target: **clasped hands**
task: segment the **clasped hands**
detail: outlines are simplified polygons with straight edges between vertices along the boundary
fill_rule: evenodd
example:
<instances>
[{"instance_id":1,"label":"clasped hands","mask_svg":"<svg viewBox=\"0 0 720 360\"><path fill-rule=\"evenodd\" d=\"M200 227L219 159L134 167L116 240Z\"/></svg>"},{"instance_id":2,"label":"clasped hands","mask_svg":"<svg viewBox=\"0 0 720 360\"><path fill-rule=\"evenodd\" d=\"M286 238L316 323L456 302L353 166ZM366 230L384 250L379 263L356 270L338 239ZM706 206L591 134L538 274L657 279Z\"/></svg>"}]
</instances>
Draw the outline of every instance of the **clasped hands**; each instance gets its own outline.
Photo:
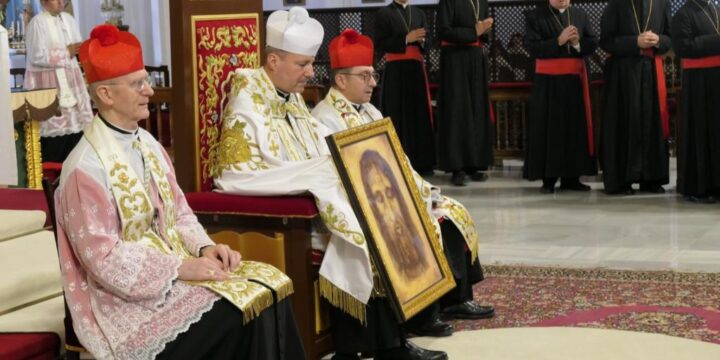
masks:
<instances>
[{"instance_id":1,"label":"clasped hands","mask_svg":"<svg viewBox=\"0 0 720 360\"><path fill-rule=\"evenodd\" d=\"M580 37L578 30L575 26L569 25L562 31L558 38L558 45L563 46L569 42L572 46L576 47L579 43Z\"/></svg>"},{"instance_id":2,"label":"clasped hands","mask_svg":"<svg viewBox=\"0 0 720 360\"><path fill-rule=\"evenodd\" d=\"M656 46L658 46L660 40L659 36L651 31L647 31L640 34L637 39L637 44L639 48L644 49Z\"/></svg>"},{"instance_id":3,"label":"clasped hands","mask_svg":"<svg viewBox=\"0 0 720 360\"><path fill-rule=\"evenodd\" d=\"M426 34L426 30L423 28L419 28L411 31L406 35L406 44L408 44L416 42L421 42L421 43L425 41Z\"/></svg>"},{"instance_id":4,"label":"clasped hands","mask_svg":"<svg viewBox=\"0 0 720 360\"><path fill-rule=\"evenodd\" d=\"M224 244L219 244L204 247L201 251L200 257L193 257L183 260L178 272L178 277L181 280L196 281L203 281L210 280L221 281L229 279L229 272L237 270L241 259L241 254Z\"/></svg>"},{"instance_id":5,"label":"clasped hands","mask_svg":"<svg viewBox=\"0 0 720 360\"><path fill-rule=\"evenodd\" d=\"M486 19L478 21L475 26L477 36L481 36L482 35L491 29L494 22L494 19L491 17L486 18Z\"/></svg>"}]
</instances>

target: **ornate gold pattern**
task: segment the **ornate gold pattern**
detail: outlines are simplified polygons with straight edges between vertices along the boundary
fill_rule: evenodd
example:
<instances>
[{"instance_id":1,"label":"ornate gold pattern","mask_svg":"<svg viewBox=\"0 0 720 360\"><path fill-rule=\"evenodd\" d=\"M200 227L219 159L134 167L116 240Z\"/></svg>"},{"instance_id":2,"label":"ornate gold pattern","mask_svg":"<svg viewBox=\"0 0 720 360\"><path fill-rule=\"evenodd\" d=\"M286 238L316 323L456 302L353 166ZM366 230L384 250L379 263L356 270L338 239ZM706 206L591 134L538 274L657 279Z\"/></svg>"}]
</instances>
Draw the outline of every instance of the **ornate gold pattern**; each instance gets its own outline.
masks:
<instances>
[{"instance_id":1,"label":"ornate gold pattern","mask_svg":"<svg viewBox=\"0 0 720 360\"><path fill-rule=\"evenodd\" d=\"M243 25L239 26L234 25L232 26L223 26L212 28L205 27L198 29L200 40L198 43L198 48L203 48L208 50L219 51L224 48L250 48L259 45L256 29L254 26Z\"/></svg>"},{"instance_id":2,"label":"ornate gold pattern","mask_svg":"<svg viewBox=\"0 0 720 360\"><path fill-rule=\"evenodd\" d=\"M361 245L365 244L365 236L360 232L353 231L348 228L348 224L346 219L346 215L340 212L336 213L333 204L328 204L324 209L319 212L324 224L330 229L334 229L343 234L352 238L357 245Z\"/></svg>"},{"instance_id":3,"label":"ornate gold pattern","mask_svg":"<svg viewBox=\"0 0 720 360\"><path fill-rule=\"evenodd\" d=\"M223 84L221 80L235 68L257 68L260 64L260 32L258 14L225 14L223 15L212 15L192 16L191 20L192 28L193 56L195 104L195 126L198 139L196 146L198 156L197 171L198 186L203 187L219 171L216 163L221 124L220 94Z\"/></svg>"},{"instance_id":4,"label":"ornate gold pattern","mask_svg":"<svg viewBox=\"0 0 720 360\"><path fill-rule=\"evenodd\" d=\"M245 134L244 129L247 125L245 122L237 121L233 124L233 127L224 130L221 136L220 147L218 151L219 161L220 166L224 167L227 165L235 163L242 163L250 161L252 155L251 152L249 140Z\"/></svg>"},{"instance_id":5,"label":"ornate gold pattern","mask_svg":"<svg viewBox=\"0 0 720 360\"><path fill-rule=\"evenodd\" d=\"M331 88L328 95L329 95L332 105L335 110L339 115L341 119L345 122L346 128L350 129L359 126L363 124L357 111L349 102L344 96L340 95L335 88Z\"/></svg>"},{"instance_id":6,"label":"ornate gold pattern","mask_svg":"<svg viewBox=\"0 0 720 360\"><path fill-rule=\"evenodd\" d=\"M24 128L26 155L26 168L28 181L27 188L42 189L42 160L40 142L40 126L38 121L30 120L24 123Z\"/></svg>"},{"instance_id":7,"label":"ornate gold pattern","mask_svg":"<svg viewBox=\"0 0 720 360\"><path fill-rule=\"evenodd\" d=\"M111 180L111 189L120 211L123 234L128 234L123 239L135 241L159 250L166 254L175 254L182 259L192 257L185 247L175 227L176 206L172 188L158 158L141 142L136 143L145 160L146 170L150 175L163 203L164 223L162 238L157 234L158 228L149 196L135 174L129 166L119 147L102 122L97 118L85 129L85 135L97 152ZM264 287L248 281L253 278L267 285L276 291L279 299L283 299L293 292L291 280L277 269L269 265L255 262L243 262L228 281L201 281L192 283L210 289L229 300L243 312L245 322L252 320L263 310L271 306L273 302L272 294Z\"/></svg>"},{"instance_id":8,"label":"ornate gold pattern","mask_svg":"<svg viewBox=\"0 0 720 360\"><path fill-rule=\"evenodd\" d=\"M443 202L438 206L442 209L449 211L451 219L461 232L471 252L471 261L474 263L478 255L478 234L476 230L474 222L469 213L463 205L451 198L445 197Z\"/></svg>"}]
</instances>

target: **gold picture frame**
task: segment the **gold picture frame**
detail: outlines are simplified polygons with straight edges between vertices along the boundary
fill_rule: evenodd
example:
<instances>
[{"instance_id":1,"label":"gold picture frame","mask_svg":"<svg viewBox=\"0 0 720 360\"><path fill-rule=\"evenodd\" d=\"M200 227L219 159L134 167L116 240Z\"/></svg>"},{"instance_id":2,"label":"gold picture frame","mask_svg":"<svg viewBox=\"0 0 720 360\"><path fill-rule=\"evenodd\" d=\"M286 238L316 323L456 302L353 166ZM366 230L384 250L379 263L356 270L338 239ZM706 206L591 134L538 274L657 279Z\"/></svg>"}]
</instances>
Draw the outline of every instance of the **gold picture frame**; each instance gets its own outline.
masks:
<instances>
[{"instance_id":1,"label":"gold picture frame","mask_svg":"<svg viewBox=\"0 0 720 360\"><path fill-rule=\"evenodd\" d=\"M399 320L404 322L437 300L456 286L452 274L426 206L415 184L414 177L390 119L386 118L375 122L330 135L327 139L333 158L355 213L368 241L368 248L383 285L392 303Z\"/></svg>"}]
</instances>

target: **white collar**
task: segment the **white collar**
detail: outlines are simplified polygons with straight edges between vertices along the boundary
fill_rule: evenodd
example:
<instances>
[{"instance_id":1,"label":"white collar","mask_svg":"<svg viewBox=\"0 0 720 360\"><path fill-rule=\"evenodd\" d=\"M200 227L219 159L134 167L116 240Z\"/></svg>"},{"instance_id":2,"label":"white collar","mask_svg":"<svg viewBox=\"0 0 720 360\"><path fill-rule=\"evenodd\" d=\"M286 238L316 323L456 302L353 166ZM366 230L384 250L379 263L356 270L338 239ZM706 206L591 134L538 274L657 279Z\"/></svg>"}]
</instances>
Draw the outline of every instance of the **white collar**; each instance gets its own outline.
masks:
<instances>
[{"instance_id":1,"label":"white collar","mask_svg":"<svg viewBox=\"0 0 720 360\"><path fill-rule=\"evenodd\" d=\"M409 5L409 1L403 4L400 3L396 1L394 1L394 3L404 8L405 9Z\"/></svg>"}]
</instances>

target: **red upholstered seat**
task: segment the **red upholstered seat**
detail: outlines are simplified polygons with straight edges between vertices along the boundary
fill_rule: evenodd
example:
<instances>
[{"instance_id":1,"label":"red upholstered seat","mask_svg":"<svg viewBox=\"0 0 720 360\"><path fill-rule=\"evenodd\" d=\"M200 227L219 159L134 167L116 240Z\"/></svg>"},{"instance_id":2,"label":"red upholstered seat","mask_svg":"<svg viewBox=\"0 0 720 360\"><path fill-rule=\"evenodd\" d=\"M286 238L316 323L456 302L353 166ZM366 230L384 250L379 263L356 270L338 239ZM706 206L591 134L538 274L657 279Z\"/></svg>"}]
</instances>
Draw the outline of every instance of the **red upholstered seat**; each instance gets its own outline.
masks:
<instances>
[{"instance_id":1,"label":"red upholstered seat","mask_svg":"<svg viewBox=\"0 0 720 360\"><path fill-rule=\"evenodd\" d=\"M185 194L189 205L195 213L208 213L276 217L312 218L318 214L318 210L311 196L284 196L280 197L272 196L252 196L234 195L215 192L194 192Z\"/></svg>"},{"instance_id":2,"label":"red upholstered seat","mask_svg":"<svg viewBox=\"0 0 720 360\"><path fill-rule=\"evenodd\" d=\"M58 358L60 343L60 337L54 333L0 333L0 359L7 360L53 360Z\"/></svg>"},{"instance_id":3,"label":"red upholstered seat","mask_svg":"<svg viewBox=\"0 0 720 360\"><path fill-rule=\"evenodd\" d=\"M45 226L49 226L51 223L49 212L45 196L42 190L29 189L23 188L0 188L0 209L15 210L43 210L46 214L46 221Z\"/></svg>"},{"instance_id":4,"label":"red upholstered seat","mask_svg":"<svg viewBox=\"0 0 720 360\"><path fill-rule=\"evenodd\" d=\"M62 168L62 163L54 162L43 162L42 167L43 177L47 178L50 183L52 183L59 178Z\"/></svg>"}]
</instances>

